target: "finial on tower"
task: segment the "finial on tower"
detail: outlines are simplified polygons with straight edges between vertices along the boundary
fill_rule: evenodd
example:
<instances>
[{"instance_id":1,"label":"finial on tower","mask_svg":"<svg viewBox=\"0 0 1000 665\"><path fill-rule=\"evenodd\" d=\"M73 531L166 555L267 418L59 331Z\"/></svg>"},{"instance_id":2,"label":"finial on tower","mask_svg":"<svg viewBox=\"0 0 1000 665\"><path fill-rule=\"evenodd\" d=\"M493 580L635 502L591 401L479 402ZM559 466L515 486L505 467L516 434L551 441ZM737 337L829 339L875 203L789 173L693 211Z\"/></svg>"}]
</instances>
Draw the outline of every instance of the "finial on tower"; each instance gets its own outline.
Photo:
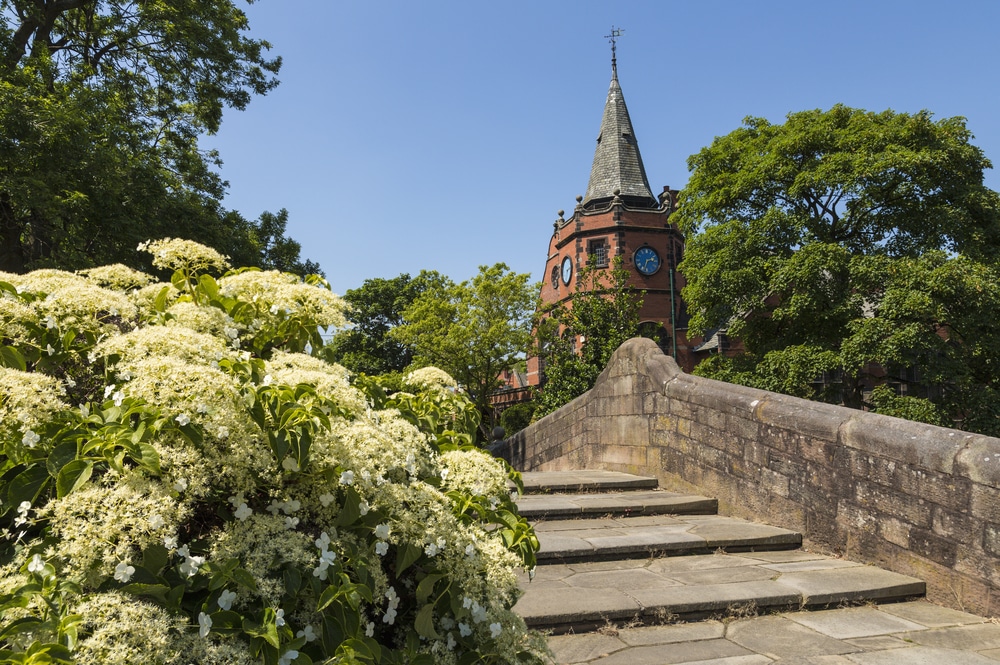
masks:
<instances>
[{"instance_id":1,"label":"finial on tower","mask_svg":"<svg viewBox=\"0 0 1000 665\"><path fill-rule=\"evenodd\" d=\"M613 78L617 80L616 53L616 42L619 37L623 35L625 29L616 28L613 26L610 34L604 37L611 43L612 49L612 62Z\"/></svg>"}]
</instances>

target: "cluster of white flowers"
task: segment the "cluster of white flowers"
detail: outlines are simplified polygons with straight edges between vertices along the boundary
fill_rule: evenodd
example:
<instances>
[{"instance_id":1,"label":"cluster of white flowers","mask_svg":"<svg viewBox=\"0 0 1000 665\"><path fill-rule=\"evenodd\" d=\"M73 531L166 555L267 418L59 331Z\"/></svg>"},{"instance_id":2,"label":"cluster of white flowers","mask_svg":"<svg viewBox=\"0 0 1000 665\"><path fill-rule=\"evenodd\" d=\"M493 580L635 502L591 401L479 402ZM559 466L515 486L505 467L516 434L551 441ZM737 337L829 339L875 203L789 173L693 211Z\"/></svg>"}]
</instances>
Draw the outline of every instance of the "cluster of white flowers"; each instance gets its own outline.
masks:
<instances>
[{"instance_id":1,"label":"cluster of white flowers","mask_svg":"<svg viewBox=\"0 0 1000 665\"><path fill-rule=\"evenodd\" d=\"M114 324L109 322L109 317L115 317L121 320L132 320L137 316L137 307L127 294L99 286L81 275L58 270L44 269L12 277L10 282L21 292L27 292L40 296L30 304L37 320L44 321L49 328L70 329L107 334L116 331Z\"/></svg>"},{"instance_id":2,"label":"cluster of white flowers","mask_svg":"<svg viewBox=\"0 0 1000 665\"><path fill-rule=\"evenodd\" d=\"M452 389L457 388L458 384L448 373L436 367L431 366L418 369L407 374L404 379L405 384L419 388L443 388Z\"/></svg>"},{"instance_id":3,"label":"cluster of white flowers","mask_svg":"<svg viewBox=\"0 0 1000 665\"><path fill-rule=\"evenodd\" d=\"M115 264L78 271L89 280L102 287L119 291L129 291L142 288L153 282L153 278L149 275L120 264Z\"/></svg>"},{"instance_id":4,"label":"cluster of white flowers","mask_svg":"<svg viewBox=\"0 0 1000 665\"><path fill-rule=\"evenodd\" d=\"M65 391L62 385L55 378L39 373L31 373L0 366L0 437L22 439L28 431L32 431L48 420L57 412L69 407L63 400Z\"/></svg>"},{"instance_id":5,"label":"cluster of white flowers","mask_svg":"<svg viewBox=\"0 0 1000 665\"><path fill-rule=\"evenodd\" d=\"M329 290L305 283L297 276L277 271L249 271L227 276L218 281L223 294L254 302L259 306L262 317L283 318L291 315L308 318L322 327L343 327L346 323L344 301Z\"/></svg>"},{"instance_id":6,"label":"cluster of white flowers","mask_svg":"<svg viewBox=\"0 0 1000 665\"><path fill-rule=\"evenodd\" d=\"M255 359L253 338L297 318L305 326L342 326L345 303L326 286L278 272L246 271L218 278L221 293L242 302L238 320L195 294L195 280L178 289L120 265L82 272L40 271L23 276L0 274L0 280L38 298L19 297L0 287L0 339L16 345L42 329L51 341L34 346L55 358L63 331L85 331L93 342L74 362L82 380L74 395L88 393L91 404L69 404L63 381L41 373L0 367L0 445L36 462L48 477L57 415L75 409L78 418L99 424L104 407L145 404L153 415L136 431L137 417L121 425L109 439L88 438L86 445L109 445L116 465L99 461L69 492L52 490L15 508L13 521L24 537L21 560L0 566L0 593L21 587L31 575L55 575L79 585L84 592L69 609L83 616L77 662L127 663L141 652L144 662L172 664L253 663L248 642L225 627L219 612L241 612L249 619L273 608L280 639L277 662L290 665L304 653L315 660L326 639L316 595L345 576L368 587L367 603L354 593L350 598L360 615L359 636L389 645L411 644L418 570L431 568L447 575L447 588L468 602L452 614L434 617L442 639L424 635L417 648L450 665L460 654L490 640L489 653L508 653L511 663L526 647L524 625L510 610L517 597L516 558L492 530L456 518L446 491L452 489L497 500L507 492L505 471L494 459L472 450L439 454L428 436L395 410L373 410L342 367L278 347ZM157 267L182 270L186 278L227 270L226 256L189 241L168 239L143 244ZM309 412L309 452L287 450L294 438L277 435L288 418L263 411L259 399L307 383L314 392L299 390L291 407ZM150 587L150 577L164 576L200 595L186 617L125 591ZM405 378L415 400L424 390L439 401L455 380L437 368L422 368ZM403 573L397 572L399 557L422 558ZM262 387L245 382L249 366ZM143 466L134 463L139 452L148 457Z\"/></svg>"},{"instance_id":7,"label":"cluster of white flowers","mask_svg":"<svg viewBox=\"0 0 1000 665\"><path fill-rule=\"evenodd\" d=\"M192 241L180 239L165 238L160 240L141 243L137 246L138 251L144 251L153 255L153 265L159 269L184 270L195 273L218 271L224 271L230 267L227 257L213 249Z\"/></svg>"}]
</instances>

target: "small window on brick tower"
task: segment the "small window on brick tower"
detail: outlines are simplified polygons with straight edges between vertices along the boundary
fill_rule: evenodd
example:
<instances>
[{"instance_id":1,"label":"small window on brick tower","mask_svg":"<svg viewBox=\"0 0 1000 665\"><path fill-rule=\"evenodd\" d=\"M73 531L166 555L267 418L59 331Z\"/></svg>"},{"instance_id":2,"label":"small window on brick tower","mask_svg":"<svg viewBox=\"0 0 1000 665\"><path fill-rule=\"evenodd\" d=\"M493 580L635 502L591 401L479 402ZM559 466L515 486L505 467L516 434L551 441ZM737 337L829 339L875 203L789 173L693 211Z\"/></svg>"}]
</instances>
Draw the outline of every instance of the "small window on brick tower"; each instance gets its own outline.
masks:
<instances>
[{"instance_id":1,"label":"small window on brick tower","mask_svg":"<svg viewBox=\"0 0 1000 665\"><path fill-rule=\"evenodd\" d=\"M606 268L609 264L609 248L606 239L591 240L588 244L588 250L589 260L592 265L599 268Z\"/></svg>"},{"instance_id":2,"label":"small window on brick tower","mask_svg":"<svg viewBox=\"0 0 1000 665\"><path fill-rule=\"evenodd\" d=\"M559 279L559 270L558 266L554 266L551 271L551 285L553 289L558 289Z\"/></svg>"}]
</instances>

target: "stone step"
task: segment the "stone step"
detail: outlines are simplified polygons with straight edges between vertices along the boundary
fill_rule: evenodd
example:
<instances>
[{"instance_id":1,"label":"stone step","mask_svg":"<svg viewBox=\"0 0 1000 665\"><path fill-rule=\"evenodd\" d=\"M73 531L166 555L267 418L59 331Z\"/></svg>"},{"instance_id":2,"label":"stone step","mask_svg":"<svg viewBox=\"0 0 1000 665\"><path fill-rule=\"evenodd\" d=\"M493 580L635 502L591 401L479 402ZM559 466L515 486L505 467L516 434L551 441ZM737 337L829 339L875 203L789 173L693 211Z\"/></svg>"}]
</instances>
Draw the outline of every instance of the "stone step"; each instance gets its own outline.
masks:
<instances>
[{"instance_id":1,"label":"stone step","mask_svg":"<svg viewBox=\"0 0 1000 665\"><path fill-rule=\"evenodd\" d=\"M652 491L610 492L595 494L535 494L520 496L516 502L521 515L532 520L563 518L567 519L597 516L631 516L665 514L709 515L717 513L718 500L695 495L675 493L662 490Z\"/></svg>"},{"instance_id":2,"label":"stone step","mask_svg":"<svg viewBox=\"0 0 1000 665\"><path fill-rule=\"evenodd\" d=\"M514 608L532 628L561 633L600 629L614 624L641 625L713 618L728 621L762 612L828 608L875 601L886 602L914 599L926 593L923 581L866 565L800 551L780 551L653 558L642 560L593 561L538 566L533 581L522 575L524 594Z\"/></svg>"},{"instance_id":3,"label":"stone step","mask_svg":"<svg viewBox=\"0 0 1000 665\"><path fill-rule=\"evenodd\" d=\"M557 471L525 472L521 473L525 494L554 493L601 492L629 490L649 490L658 488L658 479L651 477L647 477L612 471L594 470L582 470L580 471Z\"/></svg>"},{"instance_id":4,"label":"stone step","mask_svg":"<svg viewBox=\"0 0 1000 665\"><path fill-rule=\"evenodd\" d=\"M950 665L995 665L1000 659L1000 625L978 616L937 606L923 600L876 606L853 607L818 611L804 611L658 626L619 627L606 626L599 632L560 635L549 638L555 664L636 665L668 663L698 665L766 665L770 664L891 665L943 664Z\"/></svg>"},{"instance_id":5,"label":"stone step","mask_svg":"<svg viewBox=\"0 0 1000 665\"><path fill-rule=\"evenodd\" d=\"M666 514L634 517L613 517L544 521L533 524L541 546L537 555L539 563L565 563L581 561L605 561L613 559L631 559L665 555L685 555L711 553L721 549L730 552L789 549L801 546L801 535L789 530L739 519L714 515L670 516Z\"/></svg>"}]
</instances>

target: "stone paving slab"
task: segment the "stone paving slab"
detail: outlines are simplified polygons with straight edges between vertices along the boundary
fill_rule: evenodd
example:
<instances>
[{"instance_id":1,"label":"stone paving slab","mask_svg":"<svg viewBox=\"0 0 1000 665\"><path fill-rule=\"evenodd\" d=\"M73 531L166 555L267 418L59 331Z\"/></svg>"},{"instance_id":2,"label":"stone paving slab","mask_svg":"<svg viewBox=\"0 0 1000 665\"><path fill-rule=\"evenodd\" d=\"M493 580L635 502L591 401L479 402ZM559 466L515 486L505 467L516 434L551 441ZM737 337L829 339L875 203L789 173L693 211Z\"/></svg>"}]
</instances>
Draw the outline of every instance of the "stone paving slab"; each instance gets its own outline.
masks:
<instances>
[{"instance_id":1,"label":"stone paving slab","mask_svg":"<svg viewBox=\"0 0 1000 665\"><path fill-rule=\"evenodd\" d=\"M783 564L768 553L765 558L755 559L756 553L733 554L715 554L608 561L605 567L593 562L538 565L533 581L523 574L520 583L525 593L514 608L532 627L560 632L598 628L609 620L650 624L717 616L736 616L759 611L828 606L872 600L896 601L924 595L924 584L921 580L862 564L825 558L797 562L790 572L779 570ZM885 615L895 634L926 625L927 618L917 616ZM996 626L995 642L988 648L1000 648L1000 626ZM864 637L882 633L877 630L851 636ZM820 630L820 625L801 625L801 629ZM949 646L940 642L925 646Z\"/></svg>"},{"instance_id":2,"label":"stone paving slab","mask_svg":"<svg viewBox=\"0 0 1000 665\"><path fill-rule=\"evenodd\" d=\"M655 490L656 491L610 492L598 494L527 494L520 497L516 501L520 514L529 519L577 518L589 516L620 515L629 516L666 514L713 515L717 512L718 500L695 495Z\"/></svg>"},{"instance_id":3,"label":"stone paving slab","mask_svg":"<svg viewBox=\"0 0 1000 665\"><path fill-rule=\"evenodd\" d=\"M557 664L641 665L648 664L707 665L766 665L770 663L804 665L996 665L1000 660L1000 651L995 645L1000 636L1000 626L977 616L939 607L925 601L913 601L878 607L862 607L815 611L802 611L762 616L645 627L619 627L609 622L597 633L552 636L548 639Z\"/></svg>"},{"instance_id":4,"label":"stone paving slab","mask_svg":"<svg viewBox=\"0 0 1000 665\"><path fill-rule=\"evenodd\" d=\"M541 546L537 554L538 562L566 562L587 559L627 558L646 557L667 553L674 555L712 552L720 549L728 551L748 551L756 548L767 549L796 548L802 543L800 534L786 529L721 516L700 516L696 517L659 515L661 516L596 518L542 522L534 525Z\"/></svg>"},{"instance_id":5,"label":"stone paving slab","mask_svg":"<svg viewBox=\"0 0 1000 665\"><path fill-rule=\"evenodd\" d=\"M598 470L580 470L578 471L545 471L525 472L521 473L525 494L543 492L551 493L604 492L626 490L642 490L657 489L658 479L651 477L647 477L618 472Z\"/></svg>"}]
</instances>

